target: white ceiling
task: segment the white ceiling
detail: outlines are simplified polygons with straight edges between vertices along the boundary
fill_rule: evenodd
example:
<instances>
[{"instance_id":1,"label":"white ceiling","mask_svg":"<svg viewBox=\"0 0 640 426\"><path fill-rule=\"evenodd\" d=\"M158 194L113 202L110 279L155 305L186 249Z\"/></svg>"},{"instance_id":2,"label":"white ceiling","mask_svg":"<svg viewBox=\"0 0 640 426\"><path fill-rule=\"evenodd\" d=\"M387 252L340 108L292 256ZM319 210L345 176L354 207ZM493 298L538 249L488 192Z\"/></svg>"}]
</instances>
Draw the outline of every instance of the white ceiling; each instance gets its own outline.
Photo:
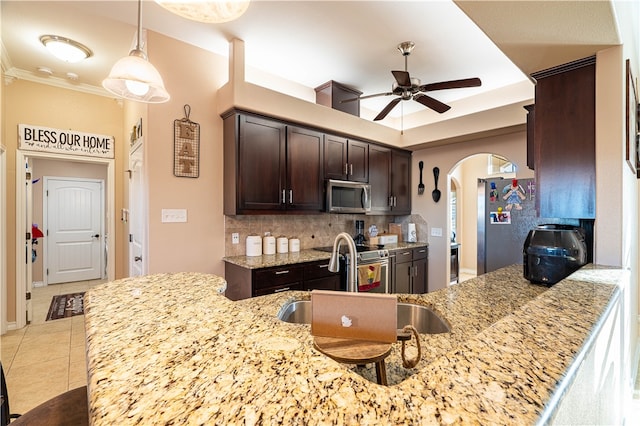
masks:
<instances>
[{"instance_id":1,"label":"white ceiling","mask_svg":"<svg viewBox=\"0 0 640 426\"><path fill-rule=\"evenodd\" d=\"M422 84L478 76L482 81L482 87L430 92L432 96L454 107L443 116L459 113L470 113L479 108L495 107L532 99L533 86L527 77L528 73L593 54L604 46L619 43L610 1L556 1L552 2L502 1L350 1L276 1L254 0L245 15L233 22L222 24L206 24L190 21L171 14L152 1L144 0L142 8L143 27L228 57L229 39L238 38L245 42L246 65L312 89L332 79L368 94L390 91L393 80L390 70L404 70L404 59L396 48L399 42L410 40L417 44L408 61L408 69L412 77L421 79ZM2 62L4 74L101 93L101 83L114 63L132 48L137 21L137 1L12 1L2 0ZM79 64L66 64L49 55L39 41L42 34L54 34L78 40L93 50L94 56ZM414 101L400 103L388 117L414 113L426 124L444 118ZM361 101L362 117L373 118L393 97L381 97ZM46 78L36 71L39 66L54 70L53 76ZM67 72L78 73L79 79L73 83L64 78Z\"/></svg>"}]
</instances>

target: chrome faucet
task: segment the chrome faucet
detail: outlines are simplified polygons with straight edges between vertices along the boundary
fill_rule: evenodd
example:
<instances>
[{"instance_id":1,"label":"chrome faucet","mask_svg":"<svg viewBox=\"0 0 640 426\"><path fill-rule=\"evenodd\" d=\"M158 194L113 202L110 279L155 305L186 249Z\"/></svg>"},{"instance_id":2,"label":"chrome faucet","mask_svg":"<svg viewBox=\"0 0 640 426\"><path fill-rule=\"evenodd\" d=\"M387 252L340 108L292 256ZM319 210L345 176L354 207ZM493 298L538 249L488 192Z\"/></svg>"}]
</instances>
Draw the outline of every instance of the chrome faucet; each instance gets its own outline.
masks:
<instances>
[{"instance_id":1,"label":"chrome faucet","mask_svg":"<svg viewBox=\"0 0 640 426\"><path fill-rule=\"evenodd\" d=\"M347 244L350 258L348 274L347 275L347 292L357 292L357 266L356 247L353 238L347 232L343 232L338 234L334 241L333 248L328 270L332 272L339 272L339 264L340 246L344 240Z\"/></svg>"}]
</instances>

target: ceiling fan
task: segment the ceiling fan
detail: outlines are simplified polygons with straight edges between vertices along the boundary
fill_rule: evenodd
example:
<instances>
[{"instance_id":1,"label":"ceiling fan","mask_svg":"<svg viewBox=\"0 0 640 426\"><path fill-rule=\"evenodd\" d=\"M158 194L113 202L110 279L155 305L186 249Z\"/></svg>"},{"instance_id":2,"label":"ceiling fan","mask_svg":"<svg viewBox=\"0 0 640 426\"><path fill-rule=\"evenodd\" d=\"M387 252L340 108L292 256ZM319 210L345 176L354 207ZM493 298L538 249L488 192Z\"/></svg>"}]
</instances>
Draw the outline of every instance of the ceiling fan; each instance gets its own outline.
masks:
<instances>
[{"instance_id":1,"label":"ceiling fan","mask_svg":"<svg viewBox=\"0 0 640 426\"><path fill-rule=\"evenodd\" d=\"M362 96L358 98L344 100L343 102L348 102L381 96L387 96L394 95L398 96L389 102L385 107L373 120L378 121L384 119L388 114L400 101L412 99L433 110L439 113L443 113L450 109L451 107L425 94L424 92L447 89L473 87L481 86L481 80L478 78L472 78L447 81L422 85L420 80L416 78L411 78L407 68L407 62L408 58L415 46L415 42L407 41L399 44L397 48L401 52L405 59L405 71L391 71L396 81L392 84L392 91L388 92Z\"/></svg>"}]
</instances>

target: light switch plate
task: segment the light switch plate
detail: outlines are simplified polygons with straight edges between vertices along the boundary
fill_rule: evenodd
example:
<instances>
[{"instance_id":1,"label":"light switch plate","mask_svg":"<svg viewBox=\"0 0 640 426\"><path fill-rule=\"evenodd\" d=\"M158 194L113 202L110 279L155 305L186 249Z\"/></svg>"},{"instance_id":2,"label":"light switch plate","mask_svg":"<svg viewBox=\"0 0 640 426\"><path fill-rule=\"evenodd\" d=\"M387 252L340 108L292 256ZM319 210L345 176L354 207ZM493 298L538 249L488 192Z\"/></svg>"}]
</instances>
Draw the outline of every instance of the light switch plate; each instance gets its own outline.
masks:
<instances>
[{"instance_id":1,"label":"light switch plate","mask_svg":"<svg viewBox=\"0 0 640 426\"><path fill-rule=\"evenodd\" d=\"M162 223L182 223L187 222L187 209L162 209Z\"/></svg>"},{"instance_id":2,"label":"light switch plate","mask_svg":"<svg viewBox=\"0 0 640 426\"><path fill-rule=\"evenodd\" d=\"M442 228L432 228L431 231L431 236L438 237L442 237Z\"/></svg>"}]
</instances>

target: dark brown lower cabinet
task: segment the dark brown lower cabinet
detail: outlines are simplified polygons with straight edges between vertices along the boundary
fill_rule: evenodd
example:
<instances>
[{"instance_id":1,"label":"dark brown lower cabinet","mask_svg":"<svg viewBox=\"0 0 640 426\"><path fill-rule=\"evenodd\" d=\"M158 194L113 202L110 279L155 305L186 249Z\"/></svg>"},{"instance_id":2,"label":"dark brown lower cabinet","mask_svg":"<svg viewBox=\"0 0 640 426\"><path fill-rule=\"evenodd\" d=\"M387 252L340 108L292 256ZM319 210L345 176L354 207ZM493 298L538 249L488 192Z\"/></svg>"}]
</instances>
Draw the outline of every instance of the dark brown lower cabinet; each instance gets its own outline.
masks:
<instances>
[{"instance_id":1,"label":"dark brown lower cabinet","mask_svg":"<svg viewBox=\"0 0 640 426\"><path fill-rule=\"evenodd\" d=\"M452 244L450 250L450 283L459 283L459 245L455 244Z\"/></svg>"},{"instance_id":2,"label":"dark brown lower cabinet","mask_svg":"<svg viewBox=\"0 0 640 426\"><path fill-rule=\"evenodd\" d=\"M392 258L392 263L391 267L392 273L392 288L394 293L421 294L428 292L428 246L413 249L397 250L391 254Z\"/></svg>"},{"instance_id":3,"label":"dark brown lower cabinet","mask_svg":"<svg viewBox=\"0 0 640 426\"><path fill-rule=\"evenodd\" d=\"M333 290L340 290L340 273L335 273L328 271L328 260L267 268L251 269L230 263L225 263L225 277L227 284L226 297L232 300L238 300L286 291L295 290L302 290L309 291L314 289Z\"/></svg>"}]
</instances>

